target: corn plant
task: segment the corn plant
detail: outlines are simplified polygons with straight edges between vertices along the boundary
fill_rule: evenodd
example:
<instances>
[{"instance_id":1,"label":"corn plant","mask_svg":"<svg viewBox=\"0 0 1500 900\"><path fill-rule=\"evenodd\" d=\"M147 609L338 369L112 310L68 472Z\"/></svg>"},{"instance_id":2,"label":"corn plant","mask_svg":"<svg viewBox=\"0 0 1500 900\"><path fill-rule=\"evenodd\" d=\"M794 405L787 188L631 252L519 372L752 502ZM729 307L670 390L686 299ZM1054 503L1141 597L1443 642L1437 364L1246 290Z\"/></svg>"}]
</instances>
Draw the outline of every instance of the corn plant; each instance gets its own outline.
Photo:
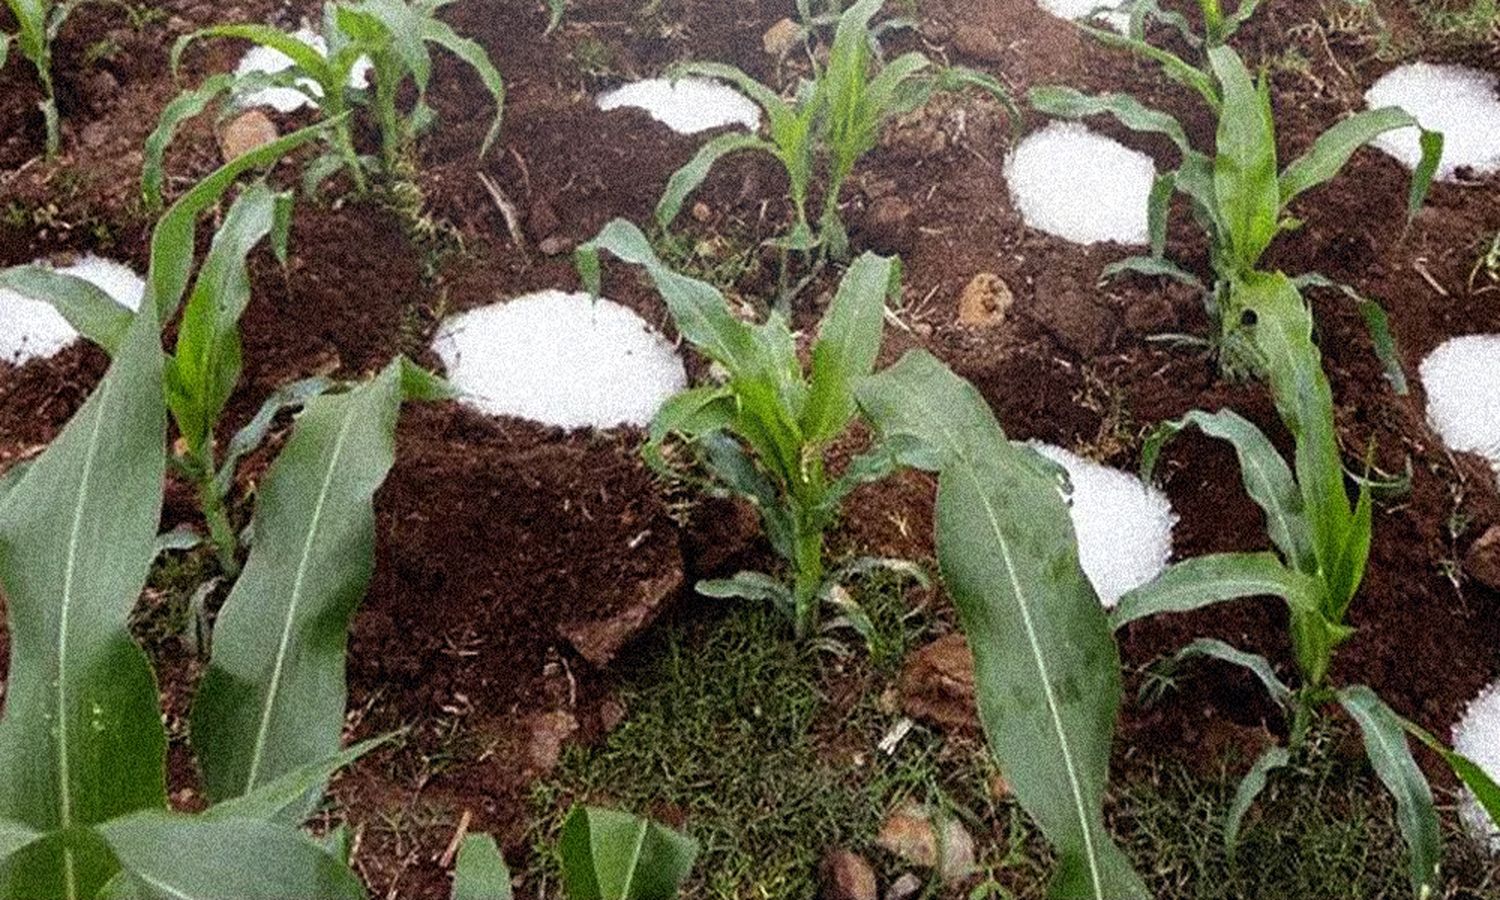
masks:
<instances>
[{"instance_id":1,"label":"corn plant","mask_svg":"<svg viewBox=\"0 0 1500 900\"><path fill-rule=\"evenodd\" d=\"M1353 633L1346 616L1363 578L1372 538L1372 502L1369 481L1362 481L1353 505L1348 497L1335 426L1332 392L1315 346L1311 314L1292 280L1281 274L1252 275L1235 293L1233 310L1267 373L1278 414L1296 442L1290 466L1258 428L1232 411L1194 412L1161 428L1143 450L1142 470L1148 479L1165 440L1192 426L1235 447L1246 491L1263 510L1274 552L1217 554L1178 562L1153 582L1125 596L1113 614L1115 628L1149 615L1183 612L1242 597L1273 595L1285 600L1299 683L1295 689L1281 680L1268 660L1211 638L1194 641L1178 657L1208 656L1247 668L1290 718L1289 745L1271 747L1254 765L1239 788L1225 824L1225 841L1233 849L1244 816L1274 770L1287 766L1306 743L1310 725L1326 704L1338 703L1359 726L1374 770L1397 801L1399 824L1411 851L1411 881L1418 896L1436 895L1440 840L1430 787L1412 758L1403 729L1436 747L1495 815L1500 814L1500 790L1482 772L1394 713L1366 686L1335 686L1329 675L1335 652Z\"/></svg>"},{"instance_id":2,"label":"corn plant","mask_svg":"<svg viewBox=\"0 0 1500 900\"><path fill-rule=\"evenodd\" d=\"M11 651L0 737L0 894L10 897L363 897L363 889L343 858L297 829L330 774L370 749L371 743L339 751L344 715L343 659L348 621L374 566L373 495L392 463L396 415L408 385L420 383L399 359L368 384L312 402L262 483L254 551L219 616L209 668L194 704L192 742L212 805L198 816L169 811L165 772L167 734L151 663L129 632L129 620L155 557L167 454L166 371L157 305L147 302L113 338L111 368L97 389L47 450L6 485L0 499L0 585L6 597Z\"/></svg>"},{"instance_id":3,"label":"corn plant","mask_svg":"<svg viewBox=\"0 0 1500 900\"><path fill-rule=\"evenodd\" d=\"M44 118L46 133L46 156L50 161L58 155L61 145L60 120L52 69L52 45L67 20L74 11L89 0L5 0L18 24L18 32L13 35L0 31L0 69L6 64L11 43L15 43L34 68L43 93L39 106Z\"/></svg>"},{"instance_id":4,"label":"corn plant","mask_svg":"<svg viewBox=\"0 0 1500 900\"><path fill-rule=\"evenodd\" d=\"M1163 51L1145 42L1145 27L1155 21L1159 21L1173 28L1185 43L1196 50L1224 45L1257 11L1261 0L1239 0L1233 12L1226 12L1222 0L1196 0L1202 26L1201 34L1186 16L1174 9L1164 9L1158 0L1134 0L1119 5L1119 10L1130 15L1130 26L1126 36L1085 24L1081 26L1102 41L1128 47L1150 57Z\"/></svg>"},{"instance_id":5,"label":"corn plant","mask_svg":"<svg viewBox=\"0 0 1500 900\"><path fill-rule=\"evenodd\" d=\"M1258 277L1261 259L1277 236L1302 225L1289 211L1293 201L1336 176L1359 148L1381 133L1419 125L1410 115L1395 107L1355 113L1324 132L1307 152L1278 172L1276 132L1266 76L1254 78L1234 49L1219 44L1206 51L1211 69L1202 72L1167 52L1166 71L1197 88L1218 118L1216 145L1212 155L1194 149L1182 125L1168 114L1148 107L1128 94L1086 95L1067 87L1038 87L1029 92L1032 105L1046 114L1074 119L1107 113L1132 130L1160 134L1172 140L1181 155L1178 169L1158 177L1149 204L1151 255L1126 259L1104 269L1106 278L1127 272L1170 277L1204 291L1210 313L1218 326L1214 341L1228 370L1240 369L1244 362L1230 342L1238 333L1233 317L1224 315L1238 286ZM1213 287L1165 257L1168 217L1173 195L1180 193L1190 201L1194 217L1209 239ZM1442 153L1442 135L1422 131L1423 158L1412 179L1407 201L1408 215L1413 217L1423 204ZM1393 381L1404 386L1382 309L1372 301L1357 298ZM1312 274L1304 286L1332 284Z\"/></svg>"},{"instance_id":6,"label":"corn plant","mask_svg":"<svg viewBox=\"0 0 1500 900\"><path fill-rule=\"evenodd\" d=\"M714 63L693 63L680 66L678 74L708 76L733 83L764 109L768 124L768 135L727 134L712 140L672 176L656 211L657 224L666 229L676 220L686 199L700 186L718 160L732 153L757 150L778 159L787 174L793 217L790 233L778 242L782 250L842 259L848 257L849 243L840 208L840 191L861 158L876 146L883 124L891 117L920 107L937 91L976 86L999 98L1016 117L1009 94L992 76L959 66L935 70L931 61L919 52L909 52L886 64L878 64L872 47L870 22L886 0L862 0L841 13L826 64L815 63L811 79L802 80L789 100L733 66ZM821 176L822 209L815 226L808 210L818 176ZM784 255L782 302L788 300Z\"/></svg>"},{"instance_id":7,"label":"corn plant","mask_svg":"<svg viewBox=\"0 0 1500 900\"><path fill-rule=\"evenodd\" d=\"M222 464L217 457L216 425L239 380L242 368L238 322L251 298L247 255L268 236L279 259L285 260L291 198L259 182L246 189L230 206L198 271L181 317L174 353L167 357L165 372L166 403L182 440L172 462L195 487L213 547L226 577L239 574L239 543L226 503L239 459L261 440L275 410L275 405L231 442ZM248 160L234 162L192 190L163 217L153 236L148 281L151 304L164 323L174 317L186 289L194 258L194 228L197 217L226 191L236 176L247 168L270 163L300 145L319 138L326 128L315 125L256 151ZM85 281L25 266L0 274L0 281L58 308L83 334L108 349L131 318L126 311ZM305 382L275 397L276 405L295 405L328 384L321 379Z\"/></svg>"},{"instance_id":8,"label":"corn plant","mask_svg":"<svg viewBox=\"0 0 1500 900\"><path fill-rule=\"evenodd\" d=\"M368 171L389 176L399 173L403 155L415 138L433 125L437 116L425 100L433 66L428 44L444 48L477 72L497 107L479 154L485 156L499 133L504 106L505 84L481 45L462 36L437 17L437 11L454 0L344 0L324 4L322 30L328 45L326 54L277 29L257 24L216 25L181 37L172 50L172 69L177 73L183 53L192 43L209 38L236 38L279 51L294 62L290 68L276 74L214 75L197 88L185 91L168 105L147 143L142 185L149 205L160 206L164 155L180 125L223 98L226 110L234 110L245 97L269 86L296 88L306 94L333 126L327 131L327 152L308 165L304 179L310 193L326 178L341 170L348 172L361 195L368 189ZM373 116L382 141L378 159L358 154L350 111L367 108ZM367 61L373 67L373 90L353 87L355 70ZM410 110L400 108L401 88L409 80L416 85L416 98Z\"/></svg>"},{"instance_id":9,"label":"corn plant","mask_svg":"<svg viewBox=\"0 0 1500 900\"><path fill-rule=\"evenodd\" d=\"M899 293L899 261L865 253L849 269L821 324L808 373L798 361L794 337L785 319L774 311L763 324L749 324L735 317L717 288L672 271L662 263L639 228L617 219L579 251L579 268L589 289L598 292L600 250L648 271L684 339L728 373L722 382L690 389L670 398L653 421L644 454L658 472L681 479L690 471L672 464L668 454L681 448L710 476L702 485L745 498L756 508L773 549L792 570L791 586L763 573L742 573L733 579L701 582L696 590L708 596L770 601L789 616L799 637L807 637L816 627L820 606L831 603L868 639L868 622L834 587L843 578L869 568L870 560L830 575L825 562L825 536L849 493L861 484L878 480L894 470L890 448L881 445L852 461L840 477L831 477L825 465L829 447L846 433L857 412L852 393L855 381L873 370L881 340L887 298Z\"/></svg>"},{"instance_id":10,"label":"corn plant","mask_svg":"<svg viewBox=\"0 0 1500 900\"><path fill-rule=\"evenodd\" d=\"M1115 900L1148 897L1150 893L1106 830L1103 813L1112 738L1122 694L1119 654L1099 599L1080 567L1076 539L1055 467L1025 445L1010 443L981 394L925 351L914 351L886 371L862 380L856 390L860 407L904 465L937 472L936 543L942 574L973 655L980 720L992 752L1017 798L1057 852L1057 869L1050 896Z\"/></svg>"}]
</instances>

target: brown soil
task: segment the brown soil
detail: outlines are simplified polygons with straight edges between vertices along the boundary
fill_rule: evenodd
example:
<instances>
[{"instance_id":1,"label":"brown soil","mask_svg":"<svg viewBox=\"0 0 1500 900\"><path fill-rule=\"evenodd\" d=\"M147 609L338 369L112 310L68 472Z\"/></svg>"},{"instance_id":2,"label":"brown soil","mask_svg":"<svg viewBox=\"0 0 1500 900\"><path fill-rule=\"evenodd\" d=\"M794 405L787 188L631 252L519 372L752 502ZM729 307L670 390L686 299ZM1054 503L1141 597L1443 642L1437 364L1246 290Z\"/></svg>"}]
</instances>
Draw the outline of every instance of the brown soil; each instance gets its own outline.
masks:
<instances>
[{"instance_id":1,"label":"brown soil","mask_svg":"<svg viewBox=\"0 0 1500 900\"><path fill-rule=\"evenodd\" d=\"M411 726L398 747L377 753L337 782L335 814L363 827L358 862L377 896L446 897L447 875L437 861L464 811L525 853L528 784L546 764L549 736L598 734L615 716L607 674L580 654L625 613L647 623L698 575L726 571L764 551L746 545L744 512L722 504L686 505L640 465L637 433L565 434L514 421L488 419L446 404L405 413L396 468L378 498L378 568L350 642L351 735ZM534 289L577 286L566 251L618 215L646 224L665 181L699 146L632 112L599 113L589 99L600 87L689 57L736 63L763 80L777 75L759 37L792 3L668 0L654 19L629 0L577 0L561 33L544 39L542 4L507 2L450 6L451 22L487 47L509 82L504 134L488 158L477 159L490 100L463 66L440 60L431 97L443 120L420 149L425 207L408 217L377 203L299 201L289 266L256 257L255 298L244 320L246 375L230 411L232 428L281 383L316 372L358 377L400 351L419 355L440 316ZM1204 333L1207 318L1197 297L1144 278L1097 286L1098 272L1121 248L1082 249L1026 230L1010 204L1001 169L1013 125L993 102L947 98L892 128L845 195L856 242L905 256L907 330L890 329L885 358L925 345L979 385L1012 437L1060 442L1129 468L1144 428L1193 408L1234 407L1286 442L1261 388L1221 383L1210 361L1145 339L1163 332ZM1399 710L1442 732L1477 689L1500 673L1500 598L1455 573L1468 545L1500 516L1493 479L1475 460L1447 455L1425 424L1420 387L1400 398L1385 385L1359 315L1338 296L1316 297L1320 334L1351 459L1374 440L1381 469L1415 471L1411 495L1380 507L1369 576L1352 614L1360 632L1339 658L1338 678L1371 684ZM149 226L136 201L141 142L175 87L164 71L175 35L218 20L257 19L289 26L316 4L252 2L233 7L168 0L169 17L136 33L105 7L83 7L66 29L57 55L66 125L64 160L45 165L31 73L18 60L0 73L0 213L0 266L95 248L144 268ZM1298 204L1305 228L1277 243L1272 264L1347 280L1386 305L1408 370L1450 335L1500 330L1500 308L1467 286L1479 240L1500 230L1500 191L1490 184L1436 186L1427 208L1406 228L1404 171L1387 157L1365 150L1338 181ZM1018 93L1043 82L1131 92L1178 115L1205 145L1213 126L1192 96L1131 59L1093 46L1028 0L939 0L923 6L926 49L993 72ZM1298 0L1269 0L1241 40L1248 56L1279 57L1290 41L1308 59L1303 73L1275 70L1282 158L1305 150L1321 127L1360 105L1362 90L1388 67L1349 35L1288 32L1309 15ZM1168 452L1161 474L1179 514L1178 555L1264 547L1264 529L1227 448L1188 434ZM102 353L80 345L49 361L0 371L0 468L39 451L83 400L106 366ZM1271 714L1241 674L1206 666L1155 708L1127 707L1126 748L1182 747L1226 720L1254 726ZM1284 616L1275 603L1252 602L1131 626L1121 645L1132 672L1193 637L1210 633L1288 664ZM695 239L725 235L746 247L778 231L784 216L781 176L761 159L734 159L717 170L700 194L707 221L682 224ZM930 557L931 479L911 474L855 495L839 542L864 552ZM1017 299L1001 326L977 331L956 322L960 292L981 271L1000 277ZM211 169L217 158L210 126L196 122L169 158L174 192ZM665 327L663 305L633 273L610 272L608 293ZM1181 208L1172 227L1170 254L1203 270L1207 249ZM185 79L234 64L238 48L214 42L189 55ZM478 173L487 173L521 212L524 246L517 247ZM1099 121L1096 127L1172 166L1172 147ZM876 202L895 197L907 207L905 228L878 228ZM1467 48L1454 59L1500 70L1500 48ZM766 267L750 265L739 289L763 297ZM83 59L105 37L123 51L93 67ZM169 503L167 526L193 514L188 503ZM189 682L193 666L167 660L170 677ZM177 764L176 786L191 787L191 767Z\"/></svg>"}]
</instances>

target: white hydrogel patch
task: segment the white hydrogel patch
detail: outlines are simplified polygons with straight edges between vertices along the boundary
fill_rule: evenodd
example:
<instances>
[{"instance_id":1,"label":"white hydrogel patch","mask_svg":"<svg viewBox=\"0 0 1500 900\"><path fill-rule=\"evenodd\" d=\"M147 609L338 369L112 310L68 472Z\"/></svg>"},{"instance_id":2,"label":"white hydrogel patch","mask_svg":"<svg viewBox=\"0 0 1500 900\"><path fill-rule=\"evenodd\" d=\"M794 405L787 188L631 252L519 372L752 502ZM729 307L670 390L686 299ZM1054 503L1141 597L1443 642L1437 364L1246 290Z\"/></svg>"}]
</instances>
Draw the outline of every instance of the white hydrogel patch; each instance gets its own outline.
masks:
<instances>
[{"instance_id":1,"label":"white hydrogel patch","mask_svg":"<svg viewBox=\"0 0 1500 900\"><path fill-rule=\"evenodd\" d=\"M685 367L673 347L634 312L618 304L584 294L547 291L476 309L445 320L432 344L467 403L489 414L515 416L565 428L647 425L665 400L686 387Z\"/></svg>"},{"instance_id":2,"label":"white hydrogel patch","mask_svg":"<svg viewBox=\"0 0 1500 900\"><path fill-rule=\"evenodd\" d=\"M322 97L322 89L313 79L303 78L296 81L304 90L291 87L270 87L249 94L238 100L241 107L267 106L281 113L289 113L305 107L317 107L316 98ZM236 68L236 76L242 76L255 72L275 74L293 67L293 60L279 50L257 45L246 53ZM350 74L349 86L356 89L368 88L373 65L367 57L361 57L355 64ZM328 54L327 43L323 37L310 29L301 28L290 36L312 48L325 58Z\"/></svg>"},{"instance_id":3,"label":"white hydrogel patch","mask_svg":"<svg viewBox=\"0 0 1500 900\"><path fill-rule=\"evenodd\" d=\"M688 134L729 126L739 126L753 132L760 127L760 111L755 103L731 87L712 80L685 78L674 82L667 79L656 79L631 83L601 94L596 102L600 110L608 111L624 107L640 108L677 133Z\"/></svg>"},{"instance_id":4,"label":"white hydrogel patch","mask_svg":"<svg viewBox=\"0 0 1500 900\"><path fill-rule=\"evenodd\" d=\"M1483 690L1469 705L1461 719L1453 728L1453 742L1454 750L1474 762L1491 778L1500 781L1500 681L1496 681ZM1492 853L1500 853L1500 827L1491 820L1474 795L1466 787L1460 801L1460 818L1471 835L1487 844Z\"/></svg>"},{"instance_id":5,"label":"white hydrogel patch","mask_svg":"<svg viewBox=\"0 0 1500 900\"><path fill-rule=\"evenodd\" d=\"M1118 8L1121 4L1104 0L1038 0L1041 8L1057 17L1070 20L1086 20L1102 22L1122 34L1128 33L1130 21L1129 13L1112 11Z\"/></svg>"},{"instance_id":6,"label":"white hydrogel patch","mask_svg":"<svg viewBox=\"0 0 1500 900\"><path fill-rule=\"evenodd\" d=\"M1172 554L1172 530L1178 520L1165 494L1133 475L1100 464L1053 445L1033 441L1028 445L1067 470L1073 490L1069 503L1070 514L1078 540L1081 566L1106 608L1113 608L1126 593L1150 582L1164 571Z\"/></svg>"},{"instance_id":7,"label":"white hydrogel patch","mask_svg":"<svg viewBox=\"0 0 1500 900\"><path fill-rule=\"evenodd\" d=\"M79 337L78 332L49 303L24 297L12 291L0 287L0 361L16 364L56 355ZM144 295L145 283L129 266L88 254L73 265L56 269L60 273L76 276L98 287L118 303L133 311L138 309ZM34 264L51 268L42 260Z\"/></svg>"},{"instance_id":8,"label":"white hydrogel patch","mask_svg":"<svg viewBox=\"0 0 1500 900\"><path fill-rule=\"evenodd\" d=\"M1429 422L1450 450L1480 454L1500 469L1500 335L1469 335L1451 339L1436 348L1421 364L1419 372L1427 397L1427 411Z\"/></svg>"},{"instance_id":9,"label":"white hydrogel patch","mask_svg":"<svg viewBox=\"0 0 1500 900\"><path fill-rule=\"evenodd\" d=\"M1369 109L1397 106L1412 115L1426 129L1444 134L1444 151L1437 178L1452 181L1460 168L1482 177L1500 172L1500 77L1470 68L1417 62L1394 69L1376 82L1364 96ZM1408 169L1414 169L1422 159L1417 128L1406 128L1379 135L1372 144L1401 161Z\"/></svg>"},{"instance_id":10,"label":"white hydrogel patch","mask_svg":"<svg viewBox=\"0 0 1500 900\"><path fill-rule=\"evenodd\" d=\"M1156 171L1151 158L1092 131L1079 123L1055 122L1023 139L1006 161L1005 175L1013 202L1029 227L1084 245L1108 241L1124 244L1145 244L1149 241L1148 208Z\"/></svg>"}]
</instances>

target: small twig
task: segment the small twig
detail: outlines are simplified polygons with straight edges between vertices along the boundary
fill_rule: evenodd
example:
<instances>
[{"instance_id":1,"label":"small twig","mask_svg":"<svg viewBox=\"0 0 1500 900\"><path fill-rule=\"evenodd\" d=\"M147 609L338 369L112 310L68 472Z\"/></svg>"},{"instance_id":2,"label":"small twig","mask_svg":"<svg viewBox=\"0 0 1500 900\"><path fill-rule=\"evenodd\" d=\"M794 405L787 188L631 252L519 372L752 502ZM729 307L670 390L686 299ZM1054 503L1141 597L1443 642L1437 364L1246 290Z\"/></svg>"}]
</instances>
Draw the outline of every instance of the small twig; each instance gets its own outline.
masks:
<instances>
[{"instance_id":1,"label":"small twig","mask_svg":"<svg viewBox=\"0 0 1500 900\"><path fill-rule=\"evenodd\" d=\"M512 240L518 250L529 257L524 236L522 232L517 208L500 187L487 173L481 171L476 174L489 194L505 221Z\"/></svg>"},{"instance_id":2,"label":"small twig","mask_svg":"<svg viewBox=\"0 0 1500 900\"><path fill-rule=\"evenodd\" d=\"M516 162L521 174L526 197L529 199L532 194L532 185L528 166L524 158L515 147L508 145L507 149Z\"/></svg>"},{"instance_id":3,"label":"small twig","mask_svg":"<svg viewBox=\"0 0 1500 900\"><path fill-rule=\"evenodd\" d=\"M472 818L471 810L465 809L462 814L452 837L446 848L438 860L440 867L445 870L451 867L461 844L467 834Z\"/></svg>"},{"instance_id":4,"label":"small twig","mask_svg":"<svg viewBox=\"0 0 1500 900\"><path fill-rule=\"evenodd\" d=\"M1445 298L1450 296L1449 291L1444 288L1430 272L1426 266L1426 261L1423 259L1416 259L1413 264L1413 268L1433 290L1441 296Z\"/></svg>"}]
</instances>

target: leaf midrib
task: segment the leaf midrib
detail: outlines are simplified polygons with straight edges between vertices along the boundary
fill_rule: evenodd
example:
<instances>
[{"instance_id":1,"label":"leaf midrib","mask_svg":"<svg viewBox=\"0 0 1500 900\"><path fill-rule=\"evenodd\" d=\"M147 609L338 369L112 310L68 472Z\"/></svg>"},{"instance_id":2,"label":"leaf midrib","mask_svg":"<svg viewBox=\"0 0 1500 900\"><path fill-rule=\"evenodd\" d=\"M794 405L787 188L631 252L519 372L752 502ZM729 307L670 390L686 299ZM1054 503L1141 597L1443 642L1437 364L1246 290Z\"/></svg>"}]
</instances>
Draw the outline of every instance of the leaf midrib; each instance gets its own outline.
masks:
<instances>
[{"instance_id":1,"label":"leaf midrib","mask_svg":"<svg viewBox=\"0 0 1500 900\"><path fill-rule=\"evenodd\" d=\"M277 652L266 694L266 699L244 787L247 792L256 786L260 768L263 762L271 725L279 696L280 684L285 668L292 630L302 598L303 586L312 550L333 480L348 432L354 420L355 409L351 406L345 414L335 441L330 463L323 479L299 560Z\"/></svg>"},{"instance_id":2,"label":"leaf midrib","mask_svg":"<svg viewBox=\"0 0 1500 900\"><path fill-rule=\"evenodd\" d=\"M64 566L63 588L58 626L57 661L57 748L58 813L60 828L65 829L72 827L73 821L69 751L69 733L67 664L71 610L74 600L74 582L84 511L88 498L105 417L104 412L116 382L107 377L102 384L92 429L90 433L74 508ZM77 872L71 848L65 845L63 849L64 881L67 897L72 900L78 897Z\"/></svg>"}]
</instances>

